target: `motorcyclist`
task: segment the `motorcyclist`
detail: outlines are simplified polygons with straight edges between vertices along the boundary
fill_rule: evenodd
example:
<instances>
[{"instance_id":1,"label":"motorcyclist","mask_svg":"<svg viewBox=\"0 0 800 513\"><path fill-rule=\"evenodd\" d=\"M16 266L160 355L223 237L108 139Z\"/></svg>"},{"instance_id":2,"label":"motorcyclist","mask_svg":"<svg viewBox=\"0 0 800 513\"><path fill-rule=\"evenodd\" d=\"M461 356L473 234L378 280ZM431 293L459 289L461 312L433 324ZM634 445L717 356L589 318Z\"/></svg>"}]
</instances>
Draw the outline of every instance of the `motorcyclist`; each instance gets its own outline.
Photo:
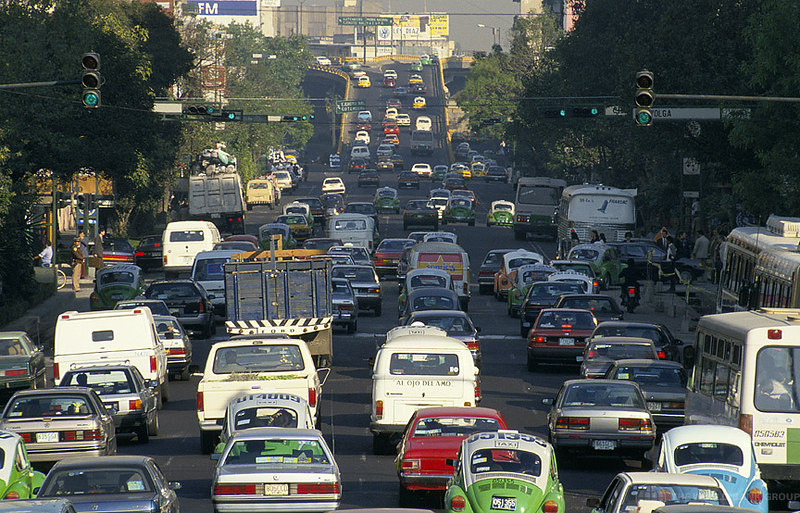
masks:
<instances>
[{"instance_id":1,"label":"motorcyclist","mask_svg":"<svg viewBox=\"0 0 800 513\"><path fill-rule=\"evenodd\" d=\"M626 262L626 267L621 270L619 275L621 280L621 285L620 296L622 304L626 304L627 300L627 292L629 287L635 287L636 291L635 299L638 303L639 297L639 290L638 273L635 267L635 263L633 258L628 258Z\"/></svg>"}]
</instances>

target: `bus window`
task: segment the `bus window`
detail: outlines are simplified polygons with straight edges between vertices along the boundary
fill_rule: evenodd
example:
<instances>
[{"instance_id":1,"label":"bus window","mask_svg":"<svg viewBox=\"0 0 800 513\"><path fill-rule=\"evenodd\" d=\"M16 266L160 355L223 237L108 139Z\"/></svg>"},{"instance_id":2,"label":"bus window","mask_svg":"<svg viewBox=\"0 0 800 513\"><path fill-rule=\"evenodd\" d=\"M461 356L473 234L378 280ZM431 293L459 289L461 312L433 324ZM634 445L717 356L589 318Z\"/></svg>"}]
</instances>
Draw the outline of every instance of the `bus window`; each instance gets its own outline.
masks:
<instances>
[{"instance_id":1,"label":"bus window","mask_svg":"<svg viewBox=\"0 0 800 513\"><path fill-rule=\"evenodd\" d=\"M765 347L758 352L756 362L756 390L754 403L756 408L762 411L800 411L798 404L800 395L800 348L776 347Z\"/></svg>"},{"instance_id":2,"label":"bus window","mask_svg":"<svg viewBox=\"0 0 800 513\"><path fill-rule=\"evenodd\" d=\"M714 362L705 355L702 358L702 363L700 381L700 392L709 396L713 394L714 380Z\"/></svg>"},{"instance_id":3,"label":"bus window","mask_svg":"<svg viewBox=\"0 0 800 513\"><path fill-rule=\"evenodd\" d=\"M721 400L725 401L727 398L729 390L729 385L730 369L725 364L717 363L715 376L714 397Z\"/></svg>"}]
</instances>

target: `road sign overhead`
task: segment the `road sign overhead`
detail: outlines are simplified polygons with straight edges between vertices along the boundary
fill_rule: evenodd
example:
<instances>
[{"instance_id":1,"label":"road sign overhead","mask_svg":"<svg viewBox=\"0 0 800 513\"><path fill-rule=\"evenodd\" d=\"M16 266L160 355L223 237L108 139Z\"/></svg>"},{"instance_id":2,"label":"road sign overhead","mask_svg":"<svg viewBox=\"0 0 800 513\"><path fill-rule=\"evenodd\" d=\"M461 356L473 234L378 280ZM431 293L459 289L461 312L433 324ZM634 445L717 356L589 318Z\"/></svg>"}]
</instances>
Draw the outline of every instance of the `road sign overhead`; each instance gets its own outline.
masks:
<instances>
[{"instance_id":1,"label":"road sign overhead","mask_svg":"<svg viewBox=\"0 0 800 513\"><path fill-rule=\"evenodd\" d=\"M345 25L368 26L388 26L392 25L392 18L376 17L350 16L340 16L338 19L338 25Z\"/></svg>"},{"instance_id":2,"label":"road sign overhead","mask_svg":"<svg viewBox=\"0 0 800 513\"><path fill-rule=\"evenodd\" d=\"M336 111L338 114L350 112L357 112L366 109L366 100L340 100L336 102Z\"/></svg>"}]
</instances>

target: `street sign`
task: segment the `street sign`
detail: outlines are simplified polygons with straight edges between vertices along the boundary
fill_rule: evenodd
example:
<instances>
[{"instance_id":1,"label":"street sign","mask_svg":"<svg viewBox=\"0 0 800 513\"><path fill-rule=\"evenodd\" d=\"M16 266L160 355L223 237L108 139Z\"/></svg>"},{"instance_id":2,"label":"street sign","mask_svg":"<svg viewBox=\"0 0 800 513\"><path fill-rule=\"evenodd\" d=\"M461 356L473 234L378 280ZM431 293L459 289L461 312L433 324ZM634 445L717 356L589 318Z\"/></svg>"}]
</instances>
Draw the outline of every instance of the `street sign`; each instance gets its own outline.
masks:
<instances>
[{"instance_id":1,"label":"street sign","mask_svg":"<svg viewBox=\"0 0 800 513\"><path fill-rule=\"evenodd\" d=\"M699 191L683 191L683 197L686 199L696 199L700 197L700 195Z\"/></svg>"},{"instance_id":2,"label":"street sign","mask_svg":"<svg viewBox=\"0 0 800 513\"><path fill-rule=\"evenodd\" d=\"M336 103L336 113L339 114L350 112L357 112L362 110L366 110L366 100L337 100Z\"/></svg>"},{"instance_id":3,"label":"street sign","mask_svg":"<svg viewBox=\"0 0 800 513\"><path fill-rule=\"evenodd\" d=\"M338 24L341 25L370 26L392 26L392 18L380 17L347 16L340 16L338 19Z\"/></svg>"},{"instance_id":4,"label":"street sign","mask_svg":"<svg viewBox=\"0 0 800 513\"><path fill-rule=\"evenodd\" d=\"M683 175L700 175L700 165L697 159L689 157L683 157Z\"/></svg>"}]
</instances>

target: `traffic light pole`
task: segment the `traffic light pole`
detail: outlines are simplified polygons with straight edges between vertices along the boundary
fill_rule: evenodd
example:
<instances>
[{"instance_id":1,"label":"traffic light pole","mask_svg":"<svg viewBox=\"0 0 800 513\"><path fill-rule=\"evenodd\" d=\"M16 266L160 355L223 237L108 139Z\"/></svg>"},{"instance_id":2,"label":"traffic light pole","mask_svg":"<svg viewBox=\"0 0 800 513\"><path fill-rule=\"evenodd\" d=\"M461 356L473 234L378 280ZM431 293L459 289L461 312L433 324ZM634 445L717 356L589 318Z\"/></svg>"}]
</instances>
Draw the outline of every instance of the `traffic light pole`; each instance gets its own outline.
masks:
<instances>
[{"instance_id":1,"label":"traffic light pole","mask_svg":"<svg viewBox=\"0 0 800 513\"><path fill-rule=\"evenodd\" d=\"M719 95L693 94L688 94L654 93L655 99L669 99L692 100L708 100L731 101L773 102L792 103L800 103L800 97L780 97L758 96Z\"/></svg>"},{"instance_id":2,"label":"traffic light pole","mask_svg":"<svg viewBox=\"0 0 800 513\"><path fill-rule=\"evenodd\" d=\"M73 80L65 80L42 82L15 83L9 84L0 84L0 89L17 89L28 88L49 87L67 85L72 85L81 84L81 79L75 79Z\"/></svg>"}]
</instances>

